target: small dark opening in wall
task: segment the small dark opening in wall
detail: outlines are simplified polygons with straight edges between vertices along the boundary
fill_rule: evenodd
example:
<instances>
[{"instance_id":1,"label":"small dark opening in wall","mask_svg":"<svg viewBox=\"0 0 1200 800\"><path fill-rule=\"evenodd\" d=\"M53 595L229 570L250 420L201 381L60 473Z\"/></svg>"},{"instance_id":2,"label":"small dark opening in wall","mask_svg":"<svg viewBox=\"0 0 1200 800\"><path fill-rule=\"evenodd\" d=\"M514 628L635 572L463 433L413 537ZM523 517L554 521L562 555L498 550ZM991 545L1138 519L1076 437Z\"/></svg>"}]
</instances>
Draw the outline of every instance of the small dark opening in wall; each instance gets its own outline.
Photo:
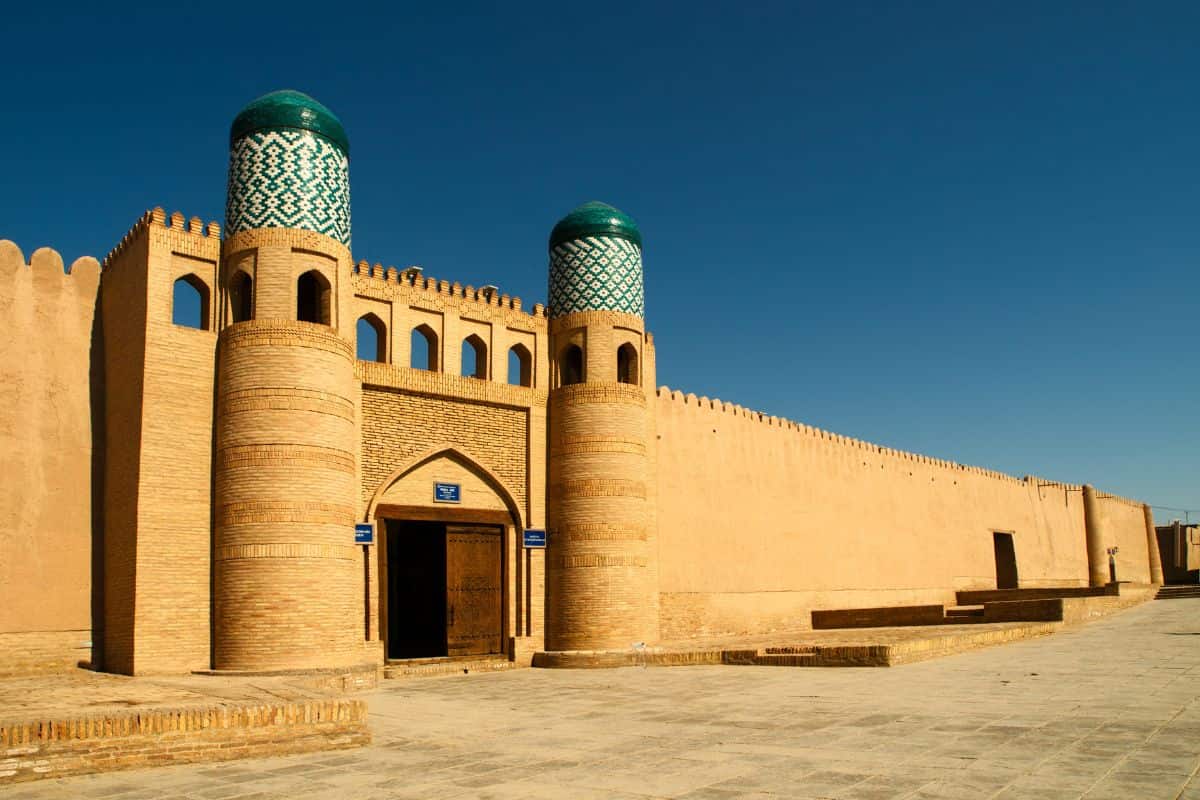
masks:
<instances>
[{"instance_id":1,"label":"small dark opening in wall","mask_svg":"<svg viewBox=\"0 0 1200 800\"><path fill-rule=\"evenodd\" d=\"M232 322L234 323L252 320L253 280L246 272L239 270L234 276L230 283L229 298Z\"/></svg>"},{"instance_id":2,"label":"small dark opening in wall","mask_svg":"<svg viewBox=\"0 0 1200 800\"><path fill-rule=\"evenodd\" d=\"M620 383L639 384L638 356L635 348L632 344L626 343L619 347L617 354L617 378Z\"/></svg>"},{"instance_id":3,"label":"small dark opening in wall","mask_svg":"<svg viewBox=\"0 0 1200 800\"><path fill-rule=\"evenodd\" d=\"M472 377L480 379L488 379L488 349L482 338L474 333L463 340L461 355L461 374L465 377Z\"/></svg>"},{"instance_id":4,"label":"small dark opening in wall","mask_svg":"<svg viewBox=\"0 0 1200 800\"><path fill-rule=\"evenodd\" d=\"M560 386L582 383L584 379L584 361L582 349L578 345L570 344L562 351L559 361Z\"/></svg>"},{"instance_id":5,"label":"small dark opening in wall","mask_svg":"<svg viewBox=\"0 0 1200 800\"><path fill-rule=\"evenodd\" d=\"M532 358L529 350L524 345L518 344L510 347L508 359L508 380L509 384L527 387L532 386Z\"/></svg>"},{"instance_id":6,"label":"small dark opening in wall","mask_svg":"<svg viewBox=\"0 0 1200 800\"><path fill-rule=\"evenodd\" d=\"M327 279L319 272L312 270L301 275L297 284L297 320L325 325L331 325L330 300L330 285Z\"/></svg>"},{"instance_id":7,"label":"small dark opening in wall","mask_svg":"<svg viewBox=\"0 0 1200 800\"><path fill-rule=\"evenodd\" d=\"M1014 589L1019 588L1019 581L1015 551L1013 533L993 532L996 568L997 589Z\"/></svg>"}]
</instances>

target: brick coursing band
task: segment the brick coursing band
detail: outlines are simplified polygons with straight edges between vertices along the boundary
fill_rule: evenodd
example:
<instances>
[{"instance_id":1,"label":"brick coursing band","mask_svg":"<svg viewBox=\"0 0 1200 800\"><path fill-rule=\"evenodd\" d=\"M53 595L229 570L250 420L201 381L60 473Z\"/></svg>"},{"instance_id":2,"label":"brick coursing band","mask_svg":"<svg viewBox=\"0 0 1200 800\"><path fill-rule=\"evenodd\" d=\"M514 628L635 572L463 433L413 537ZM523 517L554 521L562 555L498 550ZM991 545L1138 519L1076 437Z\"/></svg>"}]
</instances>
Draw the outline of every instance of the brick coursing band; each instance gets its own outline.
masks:
<instances>
[{"instance_id":1,"label":"brick coursing band","mask_svg":"<svg viewBox=\"0 0 1200 800\"><path fill-rule=\"evenodd\" d=\"M594 453L629 453L643 456L646 452L646 446L644 441L628 437L589 435L582 436L565 436L551 444L550 452L552 456Z\"/></svg>"},{"instance_id":2,"label":"brick coursing band","mask_svg":"<svg viewBox=\"0 0 1200 800\"><path fill-rule=\"evenodd\" d=\"M354 473L356 465L353 454L335 449L309 445L285 444L269 444L265 445L233 445L221 449L218 454L218 467L228 469L244 467L281 466L290 468L301 465L326 467L340 471Z\"/></svg>"},{"instance_id":3,"label":"brick coursing band","mask_svg":"<svg viewBox=\"0 0 1200 800\"><path fill-rule=\"evenodd\" d=\"M403 390L433 397L447 398L520 408L545 407L548 394L545 390L499 383L445 373L375 362L357 361L354 368L356 377L367 387L377 387Z\"/></svg>"},{"instance_id":4,"label":"brick coursing band","mask_svg":"<svg viewBox=\"0 0 1200 800\"><path fill-rule=\"evenodd\" d=\"M643 525L629 524L568 522L560 525L556 528L551 529L550 535L577 542L594 541L647 541L647 528Z\"/></svg>"},{"instance_id":5,"label":"brick coursing band","mask_svg":"<svg viewBox=\"0 0 1200 800\"><path fill-rule=\"evenodd\" d=\"M228 561L264 558L285 559L329 559L355 561L361 558L357 547L353 545L310 544L302 543L268 543L266 544L243 544L218 546L214 551L214 561Z\"/></svg>"},{"instance_id":6,"label":"brick coursing band","mask_svg":"<svg viewBox=\"0 0 1200 800\"><path fill-rule=\"evenodd\" d=\"M575 384L559 387L552 392L550 399L552 406L556 408L573 405L604 403L625 404L645 407L647 403L644 391L635 384L613 383L587 383Z\"/></svg>"},{"instance_id":7,"label":"brick coursing band","mask_svg":"<svg viewBox=\"0 0 1200 800\"><path fill-rule=\"evenodd\" d=\"M648 561L647 557L627 555L581 554L582 555L563 556L557 559L555 565L562 569L628 567L637 567L642 568L647 566Z\"/></svg>"},{"instance_id":8,"label":"brick coursing band","mask_svg":"<svg viewBox=\"0 0 1200 800\"><path fill-rule=\"evenodd\" d=\"M567 314L550 319L550 333L556 334L577 328L590 327L607 327L631 329L640 333L644 328L645 323L642 318L634 314L609 310L587 310Z\"/></svg>"},{"instance_id":9,"label":"brick coursing band","mask_svg":"<svg viewBox=\"0 0 1200 800\"><path fill-rule=\"evenodd\" d=\"M562 498L575 497L631 497L643 499L647 497L647 488L644 481L616 478L566 480L551 486L551 492L555 495Z\"/></svg>"},{"instance_id":10,"label":"brick coursing band","mask_svg":"<svg viewBox=\"0 0 1200 800\"><path fill-rule=\"evenodd\" d=\"M353 346L327 326L311 323L280 320L251 320L226 327L220 334L221 346L233 350L258 347L303 347L322 350L349 358L354 357Z\"/></svg>"},{"instance_id":11,"label":"brick coursing band","mask_svg":"<svg viewBox=\"0 0 1200 800\"><path fill-rule=\"evenodd\" d=\"M270 522L305 522L339 524L344 524L346 520L354 517L355 511L351 505L314 502L299 503L284 501L244 501L223 503L220 509L217 523L224 525L237 525Z\"/></svg>"},{"instance_id":12,"label":"brick coursing band","mask_svg":"<svg viewBox=\"0 0 1200 800\"><path fill-rule=\"evenodd\" d=\"M221 398L221 413L228 414L251 411L274 410L301 410L332 415L353 422L355 421L354 403L350 399L336 396L321 392L296 388L272 387L233 391L223 394Z\"/></svg>"}]
</instances>

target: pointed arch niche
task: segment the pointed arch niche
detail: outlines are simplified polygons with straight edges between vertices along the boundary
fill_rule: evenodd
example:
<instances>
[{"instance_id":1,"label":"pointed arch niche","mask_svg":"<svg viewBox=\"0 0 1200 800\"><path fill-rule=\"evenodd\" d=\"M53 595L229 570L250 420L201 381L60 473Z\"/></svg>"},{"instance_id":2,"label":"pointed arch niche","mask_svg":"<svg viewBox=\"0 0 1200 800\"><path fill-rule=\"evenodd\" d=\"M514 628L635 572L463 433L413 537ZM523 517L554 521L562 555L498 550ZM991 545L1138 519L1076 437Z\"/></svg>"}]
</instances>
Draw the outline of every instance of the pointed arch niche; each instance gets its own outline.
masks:
<instances>
[{"instance_id":1,"label":"pointed arch niche","mask_svg":"<svg viewBox=\"0 0 1200 800\"><path fill-rule=\"evenodd\" d=\"M417 657L397 653L397 631L402 629L405 645L413 628L422 629L424 612L399 602L389 571L389 562L397 557L407 570L417 561L429 558L420 539L437 532L430 529L444 524L447 535L453 530L500 530L500 652L508 653L510 636L529 636L528 610L521 594L528 580L526 559L518 557L524 514L512 490L492 471L464 449L443 444L405 462L377 485L366 510L365 520L375 523L376 544L368 590L375 611L367 621L377 620L377 634L387 657ZM434 483L451 483L460 485L461 501L457 503L434 502ZM402 614L400 628L391 624L391 617Z\"/></svg>"}]
</instances>

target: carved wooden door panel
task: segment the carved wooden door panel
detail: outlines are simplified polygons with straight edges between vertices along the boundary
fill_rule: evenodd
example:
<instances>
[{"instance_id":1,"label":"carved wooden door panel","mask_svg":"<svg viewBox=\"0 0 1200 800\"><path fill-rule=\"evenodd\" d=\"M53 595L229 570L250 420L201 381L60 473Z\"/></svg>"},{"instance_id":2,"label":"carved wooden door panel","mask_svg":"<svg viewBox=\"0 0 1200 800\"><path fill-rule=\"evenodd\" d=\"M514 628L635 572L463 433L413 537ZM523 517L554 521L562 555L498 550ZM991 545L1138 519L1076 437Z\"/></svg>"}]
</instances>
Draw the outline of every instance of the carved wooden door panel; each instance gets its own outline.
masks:
<instances>
[{"instance_id":1,"label":"carved wooden door panel","mask_svg":"<svg viewBox=\"0 0 1200 800\"><path fill-rule=\"evenodd\" d=\"M502 537L500 528L491 526L446 525L447 651L450 656L501 652L501 592L502 588L501 555Z\"/></svg>"}]
</instances>

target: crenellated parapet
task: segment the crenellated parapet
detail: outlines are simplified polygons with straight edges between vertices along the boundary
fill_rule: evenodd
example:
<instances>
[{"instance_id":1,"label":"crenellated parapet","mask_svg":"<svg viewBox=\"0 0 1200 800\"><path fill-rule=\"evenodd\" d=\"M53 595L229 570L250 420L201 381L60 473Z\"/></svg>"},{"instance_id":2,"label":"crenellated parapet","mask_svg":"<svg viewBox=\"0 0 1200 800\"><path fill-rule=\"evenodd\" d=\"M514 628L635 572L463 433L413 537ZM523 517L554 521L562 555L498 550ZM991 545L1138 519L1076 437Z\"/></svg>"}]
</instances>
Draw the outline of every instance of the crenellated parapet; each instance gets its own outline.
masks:
<instances>
[{"instance_id":1,"label":"crenellated parapet","mask_svg":"<svg viewBox=\"0 0 1200 800\"><path fill-rule=\"evenodd\" d=\"M682 409L713 411L738 419L742 419L792 432L815 443L837 447L848 453L855 451L946 470L951 473L973 475L1008 483L1041 486L1053 486L1068 491L1081 491L1081 486L1052 481L1030 475L1019 477L978 466L960 464L952 461L884 446L842 435L781 417L773 416L738 405L661 386L656 392L660 402ZM1140 502L1112 495L1100 495L1130 505L1141 507Z\"/></svg>"},{"instance_id":2,"label":"crenellated parapet","mask_svg":"<svg viewBox=\"0 0 1200 800\"><path fill-rule=\"evenodd\" d=\"M91 385L95 347L94 320L101 265L93 257L78 258L65 269L63 256L49 247L38 248L28 258L12 241L0 240L0 301L4 330L0 340L0 473L5 488L0 492L0 582L6 590L0 609L0 631L8 634L0 648L0 668L22 664L22 652L38 653L37 662L55 660L69 667L81 658L93 658L89 648L91 624L92 480L94 425L104 408L93 404Z\"/></svg>"},{"instance_id":3,"label":"crenellated parapet","mask_svg":"<svg viewBox=\"0 0 1200 800\"><path fill-rule=\"evenodd\" d=\"M405 304L415 308L440 312L451 308L461 314L486 321L499 322L529 330L544 331L546 327L547 308L538 302L530 311L525 311L520 297L503 294L491 287L477 287L426 276L415 270L397 268L361 260L355 265L353 283L356 294L363 297Z\"/></svg>"},{"instance_id":4,"label":"crenellated parapet","mask_svg":"<svg viewBox=\"0 0 1200 800\"><path fill-rule=\"evenodd\" d=\"M12 241L0 239L0 275L13 275L21 269L27 269L40 274L58 274L71 276L84 281L99 277L100 264L94 257L84 256L77 258L68 266L64 267L64 260L59 252L49 247L37 248L27 261L18 245Z\"/></svg>"},{"instance_id":5,"label":"crenellated parapet","mask_svg":"<svg viewBox=\"0 0 1200 800\"><path fill-rule=\"evenodd\" d=\"M145 212L134 224L121 240L104 258L102 264L105 270L115 267L126 253L138 242L152 236L164 241L169 239L173 250L183 255L192 255L204 258L214 258L219 252L221 237L220 224L212 220L205 224L200 217L187 218L178 210L168 216L162 207L156 207Z\"/></svg>"}]
</instances>

